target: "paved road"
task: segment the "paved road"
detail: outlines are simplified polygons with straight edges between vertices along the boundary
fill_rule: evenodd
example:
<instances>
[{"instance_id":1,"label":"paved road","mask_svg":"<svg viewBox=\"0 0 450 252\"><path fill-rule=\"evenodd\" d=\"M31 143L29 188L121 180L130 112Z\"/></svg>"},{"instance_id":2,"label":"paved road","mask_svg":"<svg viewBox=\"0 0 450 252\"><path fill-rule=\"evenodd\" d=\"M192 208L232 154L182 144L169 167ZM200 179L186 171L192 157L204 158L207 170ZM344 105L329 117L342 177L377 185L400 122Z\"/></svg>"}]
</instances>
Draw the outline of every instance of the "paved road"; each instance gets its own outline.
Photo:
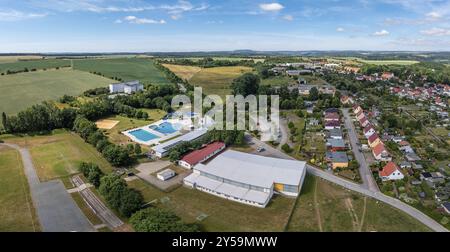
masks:
<instances>
[{"instance_id":1,"label":"paved road","mask_svg":"<svg viewBox=\"0 0 450 252\"><path fill-rule=\"evenodd\" d=\"M437 222L420 211L397 199L387 196L380 192L376 191L372 191L366 188L362 185L357 184L336 176L321 169L314 167L310 165L307 165L307 172L312 175L316 176L333 183L341 186L345 188L375 199L383 202L404 212L408 214L433 230L437 232L450 232L448 230ZM262 155L281 158L286 159L290 159L294 160L294 158L280 151L265 143L260 141L259 139L253 138L249 135L246 135L247 139L249 139L254 142L257 146L262 145L267 151L260 153Z\"/></svg>"},{"instance_id":2,"label":"paved road","mask_svg":"<svg viewBox=\"0 0 450 252\"><path fill-rule=\"evenodd\" d=\"M347 129L349 138L351 145L351 147L356 159L360 165L359 170L361 178L363 182L363 186L368 189L374 192L378 192L379 189L375 180L374 179L363 153L359 150L359 142L354 125L351 118L350 114L347 108L343 108L342 111L344 116L345 126Z\"/></svg>"},{"instance_id":3,"label":"paved road","mask_svg":"<svg viewBox=\"0 0 450 252\"><path fill-rule=\"evenodd\" d=\"M123 225L124 223L105 205L86 185L81 178L77 175L72 178L75 186L80 189L79 191L81 196L82 196L91 208L104 223L106 223L109 228L114 229L119 227Z\"/></svg>"},{"instance_id":4,"label":"paved road","mask_svg":"<svg viewBox=\"0 0 450 252\"><path fill-rule=\"evenodd\" d=\"M26 148L22 148L13 144L0 144L13 148L19 151L21 155L24 169L30 188L33 204L37 212L42 231L45 232L72 232L74 231L83 232L96 231L73 200L71 196L67 193L66 189L61 181L57 180L41 183L38 177L29 152Z\"/></svg>"}]
</instances>

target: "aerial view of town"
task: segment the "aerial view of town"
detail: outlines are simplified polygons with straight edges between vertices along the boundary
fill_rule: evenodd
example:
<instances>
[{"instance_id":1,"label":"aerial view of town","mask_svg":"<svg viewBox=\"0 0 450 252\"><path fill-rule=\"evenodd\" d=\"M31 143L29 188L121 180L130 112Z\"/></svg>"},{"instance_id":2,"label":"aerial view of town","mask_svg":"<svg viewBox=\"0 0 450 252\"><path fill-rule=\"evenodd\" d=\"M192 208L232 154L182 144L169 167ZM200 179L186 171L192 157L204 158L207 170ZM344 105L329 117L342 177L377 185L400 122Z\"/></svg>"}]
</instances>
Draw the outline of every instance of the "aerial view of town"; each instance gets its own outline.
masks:
<instances>
[{"instance_id":1,"label":"aerial view of town","mask_svg":"<svg viewBox=\"0 0 450 252\"><path fill-rule=\"evenodd\" d=\"M0 0L0 232L240 232L450 232L450 2L395 0L304 1L284 0L275 1L141 0L64 0L20 1Z\"/></svg>"}]
</instances>

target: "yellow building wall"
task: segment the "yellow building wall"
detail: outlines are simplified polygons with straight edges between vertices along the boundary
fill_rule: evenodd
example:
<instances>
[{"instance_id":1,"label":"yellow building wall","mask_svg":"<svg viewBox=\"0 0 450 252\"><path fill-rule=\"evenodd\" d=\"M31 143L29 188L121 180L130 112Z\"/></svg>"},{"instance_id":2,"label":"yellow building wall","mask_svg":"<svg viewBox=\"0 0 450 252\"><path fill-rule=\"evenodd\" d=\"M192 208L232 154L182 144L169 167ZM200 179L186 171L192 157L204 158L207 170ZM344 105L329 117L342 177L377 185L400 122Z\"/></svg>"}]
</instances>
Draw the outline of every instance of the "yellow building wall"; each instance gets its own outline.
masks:
<instances>
[{"instance_id":1,"label":"yellow building wall","mask_svg":"<svg viewBox=\"0 0 450 252\"><path fill-rule=\"evenodd\" d=\"M334 162L333 164L332 162L333 169L342 168L346 168L348 167L348 163L338 163Z\"/></svg>"},{"instance_id":2,"label":"yellow building wall","mask_svg":"<svg viewBox=\"0 0 450 252\"><path fill-rule=\"evenodd\" d=\"M282 184L275 183L274 186L274 190L277 191L281 192L284 191L284 185Z\"/></svg>"}]
</instances>

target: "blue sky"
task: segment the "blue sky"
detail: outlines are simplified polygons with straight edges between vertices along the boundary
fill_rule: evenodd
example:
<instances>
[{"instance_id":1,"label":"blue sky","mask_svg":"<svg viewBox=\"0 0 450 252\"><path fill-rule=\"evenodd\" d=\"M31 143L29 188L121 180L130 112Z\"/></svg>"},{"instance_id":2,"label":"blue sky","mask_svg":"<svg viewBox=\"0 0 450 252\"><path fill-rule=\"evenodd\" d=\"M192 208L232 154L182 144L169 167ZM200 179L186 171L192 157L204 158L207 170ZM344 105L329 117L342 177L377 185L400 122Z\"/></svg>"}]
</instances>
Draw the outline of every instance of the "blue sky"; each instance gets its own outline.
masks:
<instances>
[{"instance_id":1,"label":"blue sky","mask_svg":"<svg viewBox=\"0 0 450 252\"><path fill-rule=\"evenodd\" d=\"M171 0L165 1L145 0L0 0L0 53L13 52L109 52L128 51L141 52L164 51L204 51L246 49L261 50L443 50L450 51L450 0L281 0L277 1L267 0Z\"/></svg>"}]
</instances>

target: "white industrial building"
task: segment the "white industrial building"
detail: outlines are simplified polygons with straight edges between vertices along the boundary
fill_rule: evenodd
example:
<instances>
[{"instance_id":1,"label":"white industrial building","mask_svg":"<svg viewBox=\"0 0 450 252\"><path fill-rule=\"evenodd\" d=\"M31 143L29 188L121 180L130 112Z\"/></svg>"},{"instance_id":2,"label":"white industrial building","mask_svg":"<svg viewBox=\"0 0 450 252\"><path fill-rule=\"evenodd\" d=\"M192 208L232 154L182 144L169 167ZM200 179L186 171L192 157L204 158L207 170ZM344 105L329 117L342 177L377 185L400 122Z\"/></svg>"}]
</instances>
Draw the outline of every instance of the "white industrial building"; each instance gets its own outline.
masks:
<instances>
[{"instance_id":1,"label":"white industrial building","mask_svg":"<svg viewBox=\"0 0 450 252\"><path fill-rule=\"evenodd\" d=\"M110 91L110 93L114 94L115 93L120 93L131 94L140 91L144 89L144 86L137 80L135 81L126 82L120 83L111 84L109 85Z\"/></svg>"},{"instance_id":2,"label":"white industrial building","mask_svg":"<svg viewBox=\"0 0 450 252\"><path fill-rule=\"evenodd\" d=\"M157 174L157 178L162 181L164 181L168 180L176 175L174 171L170 169L166 169L158 173Z\"/></svg>"},{"instance_id":3,"label":"white industrial building","mask_svg":"<svg viewBox=\"0 0 450 252\"><path fill-rule=\"evenodd\" d=\"M218 156L206 164L197 164L193 169L193 173L184 179L185 185L220 197L246 204L263 208L267 206L274 193L278 193L289 196L298 196L300 192L306 173L306 162L300 161L280 159L261 156L228 150Z\"/></svg>"},{"instance_id":4,"label":"white industrial building","mask_svg":"<svg viewBox=\"0 0 450 252\"><path fill-rule=\"evenodd\" d=\"M168 141L155 146L151 148L154 155L159 158L162 158L166 156L172 148L184 142L188 142L193 141L201 137L207 133L207 129L198 129L200 130L195 130L171 140Z\"/></svg>"}]
</instances>

